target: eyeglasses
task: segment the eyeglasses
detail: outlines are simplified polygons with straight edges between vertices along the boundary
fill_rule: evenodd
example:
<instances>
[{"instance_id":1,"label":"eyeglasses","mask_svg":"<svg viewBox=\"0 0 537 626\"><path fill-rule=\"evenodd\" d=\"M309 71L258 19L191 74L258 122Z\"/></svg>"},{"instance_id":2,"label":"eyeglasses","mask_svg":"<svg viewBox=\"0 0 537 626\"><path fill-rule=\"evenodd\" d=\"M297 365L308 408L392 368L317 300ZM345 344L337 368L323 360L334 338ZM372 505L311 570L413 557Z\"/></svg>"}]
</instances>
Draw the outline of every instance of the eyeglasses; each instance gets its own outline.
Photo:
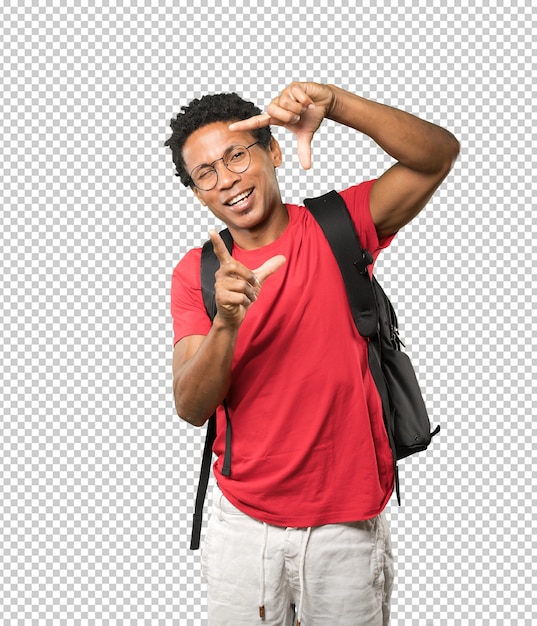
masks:
<instances>
[{"instance_id":1,"label":"eyeglasses","mask_svg":"<svg viewBox=\"0 0 537 626\"><path fill-rule=\"evenodd\" d=\"M195 167L190 174L190 180L193 185L200 190L208 191L214 188L218 181L218 171L214 166L218 161L222 160L225 167L230 171L234 173L241 173L247 170L251 162L251 156L249 149L260 142L256 141L248 146L238 145L230 147L221 158L217 159L210 164L205 164Z\"/></svg>"}]
</instances>

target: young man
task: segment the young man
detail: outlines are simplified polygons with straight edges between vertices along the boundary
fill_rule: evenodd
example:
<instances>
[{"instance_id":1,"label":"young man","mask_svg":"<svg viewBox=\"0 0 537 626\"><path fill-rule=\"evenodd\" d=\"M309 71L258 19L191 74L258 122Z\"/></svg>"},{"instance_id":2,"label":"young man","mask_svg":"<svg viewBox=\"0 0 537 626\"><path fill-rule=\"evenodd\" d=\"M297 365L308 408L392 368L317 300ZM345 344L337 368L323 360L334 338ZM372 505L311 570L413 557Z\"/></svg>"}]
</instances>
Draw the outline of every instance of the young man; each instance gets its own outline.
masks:
<instances>
[{"instance_id":1,"label":"young man","mask_svg":"<svg viewBox=\"0 0 537 626\"><path fill-rule=\"evenodd\" d=\"M209 234L220 265L215 277L217 314L212 324L205 311L200 290L200 248L189 251L173 271L171 298L174 325L173 388L178 416L200 427L217 408L217 437L214 445L216 486L203 555L203 569L208 585L209 626L288 626L295 617L304 626L380 626L388 623L393 570L389 533L383 513L394 487L393 463L382 417L381 402L367 366L367 343L356 331L336 261L317 223L304 207L283 203L275 171L283 160L280 147L270 132L270 125L281 125L295 134L301 166L311 167L311 139L325 117L366 134L398 162L379 178L341 191L363 244L376 258L398 230L420 212L450 170L460 146L448 131L398 110L368 100L332 85L305 82L291 84L270 103L265 113L231 93L194 100L171 124L173 133L168 141L179 176L203 205L227 225L235 241L231 255L215 230ZM225 398L231 422L233 449L231 476L222 475L226 420L222 404Z\"/></svg>"}]
</instances>

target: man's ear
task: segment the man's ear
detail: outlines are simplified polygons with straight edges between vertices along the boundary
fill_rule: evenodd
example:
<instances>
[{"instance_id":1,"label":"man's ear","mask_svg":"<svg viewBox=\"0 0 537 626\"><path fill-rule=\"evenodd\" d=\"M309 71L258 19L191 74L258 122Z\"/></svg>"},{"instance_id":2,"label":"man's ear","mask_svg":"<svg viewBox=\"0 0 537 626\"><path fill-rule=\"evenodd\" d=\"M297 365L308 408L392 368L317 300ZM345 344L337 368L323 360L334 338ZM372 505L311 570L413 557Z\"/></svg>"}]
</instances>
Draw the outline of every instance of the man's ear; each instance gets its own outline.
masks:
<instances>
[{"instance_id":1,"label":"man's ear","mask_svg":"<svg viewBox=\"0 0 537 626\"><path fill-rule=\"evenodd\" d=\"M279 167L283 161L283 157L280 145L278 141L273 137L271 137L271 141L269 145L269 152L271 155L273 161L274 167Z\"/></svg>"}]
</instances>

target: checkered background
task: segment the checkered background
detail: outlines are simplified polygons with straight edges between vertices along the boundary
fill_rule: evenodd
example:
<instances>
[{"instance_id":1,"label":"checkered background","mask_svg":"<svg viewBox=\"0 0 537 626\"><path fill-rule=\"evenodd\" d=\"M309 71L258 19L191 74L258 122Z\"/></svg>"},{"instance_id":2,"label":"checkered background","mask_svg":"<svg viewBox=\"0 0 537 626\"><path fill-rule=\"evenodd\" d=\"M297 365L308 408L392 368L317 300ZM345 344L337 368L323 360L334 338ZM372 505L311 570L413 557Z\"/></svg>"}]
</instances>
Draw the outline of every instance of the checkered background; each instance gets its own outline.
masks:
<instances>
[{"instance_id":1,"label":"checkered background","mask_svg":"<svg viewBox=\"0 0 537 626\"><path fill-rule=\"evenodd\" d=\"M378 274L396 304L404 337L424 390L431 417L443 429L430 451L402 463L403 506L388 505L397 565L393 625L527 625L536 623L534 442L533 387L536 264L534 203L535 19L530 1L461 3L451 0L347 1L255 1L161 0L155 2L44 0L6 0L0 9L1 48L0 305L0 624L65 625L164 624L190 626L205 624L205 591L198 554L187 550L202 434L175 417L171 389L172 338L168 296L172 269L187 249L204 241L214 221L178 182L165 141L170 134L169 121L181 105L208 92L235 90L262 107L292 79L330 82L446 126L460 139L463 148L456 166L428 207L379 259ZM279 173L285 200L295 201L381 174L391 163L368 138L326 121L314 140L314 168L308 173L300 170L292 135L275 128L287 161Z\"/></svg>"}]
</instances>

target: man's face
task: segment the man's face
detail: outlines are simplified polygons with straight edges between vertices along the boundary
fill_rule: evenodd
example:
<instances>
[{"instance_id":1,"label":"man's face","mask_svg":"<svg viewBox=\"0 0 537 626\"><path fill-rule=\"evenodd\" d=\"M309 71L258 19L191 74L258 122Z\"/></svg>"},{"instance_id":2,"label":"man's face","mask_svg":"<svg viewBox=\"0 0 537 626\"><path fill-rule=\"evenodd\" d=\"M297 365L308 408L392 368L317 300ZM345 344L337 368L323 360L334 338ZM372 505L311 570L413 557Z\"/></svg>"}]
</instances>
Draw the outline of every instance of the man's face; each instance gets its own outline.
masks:
<instances>
[{"instance_id":1,"label":"man's face","mask_svg":"<svg viewBox=\"0 0 537 626\"><path fill-rule=\"evenodd\" d=\"M249 149L251 161L247 170L241 173L235 173L226 168L221 158L228 149L238 145L249 146L256 141L251 132L233 132L229 131L227 122L217 122L206 125L194 132L187 140L183 148L183 157L188 173L201 164L214 164L218 174L216 185L208 191L192 188L195 194L201 202L211 210L213 214L233 230L253 231L263 226L269 220L273 213L282 207L280 191L274 169L281 164L281 151L277 142L273 139L268 150L257 143Z\"/></svg>"}]
</instances>

